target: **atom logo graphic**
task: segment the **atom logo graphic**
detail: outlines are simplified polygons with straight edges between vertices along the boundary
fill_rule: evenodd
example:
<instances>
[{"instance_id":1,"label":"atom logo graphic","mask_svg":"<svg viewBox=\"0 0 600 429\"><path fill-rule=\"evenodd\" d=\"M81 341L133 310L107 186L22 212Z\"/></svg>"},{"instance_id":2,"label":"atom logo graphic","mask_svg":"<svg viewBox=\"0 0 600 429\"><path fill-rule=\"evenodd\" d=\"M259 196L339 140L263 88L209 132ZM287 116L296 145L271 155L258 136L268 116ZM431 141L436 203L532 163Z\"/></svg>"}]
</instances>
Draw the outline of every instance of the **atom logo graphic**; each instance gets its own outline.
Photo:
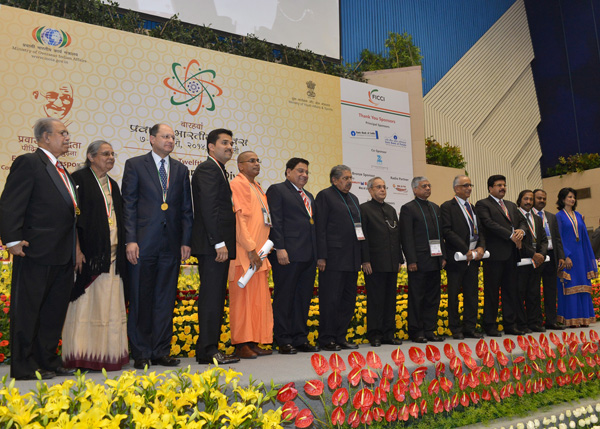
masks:
<instances>
[{"instance_id":1,"label":"atom logo graphic","mask_svg":"<svg viewBox=\"0 0 600 429\"><path fill-rule=\"evenodd\" d=\"M172 63L173 77L163 79L163 84L168 88L173 91L170 101L172 105L176 106L185 105L191 115L196 115L202 107L209 111L215 111L215 105L214 98L222 95L223 90L212 81L216 76L215 70L202 70L197 60L191 60L185 68L180 63Z\"/></svg>"}]
</instances>

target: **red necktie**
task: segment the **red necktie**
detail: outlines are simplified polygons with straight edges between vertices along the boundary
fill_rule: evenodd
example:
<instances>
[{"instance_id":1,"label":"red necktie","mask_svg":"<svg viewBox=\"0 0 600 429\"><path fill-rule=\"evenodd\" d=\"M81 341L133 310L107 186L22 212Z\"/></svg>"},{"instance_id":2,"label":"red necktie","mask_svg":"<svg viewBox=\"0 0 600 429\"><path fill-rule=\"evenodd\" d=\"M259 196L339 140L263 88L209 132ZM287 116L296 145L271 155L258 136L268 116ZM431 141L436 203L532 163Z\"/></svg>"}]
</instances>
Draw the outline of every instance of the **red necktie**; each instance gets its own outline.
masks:
<instances>
[{"instance_id":1,"label":"red necktie","mask_svg":"<svg viewBox=\"0 0 600 429\"><path fill-rule=\"evenodd\" d=\"M301 188L298 192L300 193L310 217L312 218L312 208L309 200L307 196Z\"/></svg>"}]
</instances>

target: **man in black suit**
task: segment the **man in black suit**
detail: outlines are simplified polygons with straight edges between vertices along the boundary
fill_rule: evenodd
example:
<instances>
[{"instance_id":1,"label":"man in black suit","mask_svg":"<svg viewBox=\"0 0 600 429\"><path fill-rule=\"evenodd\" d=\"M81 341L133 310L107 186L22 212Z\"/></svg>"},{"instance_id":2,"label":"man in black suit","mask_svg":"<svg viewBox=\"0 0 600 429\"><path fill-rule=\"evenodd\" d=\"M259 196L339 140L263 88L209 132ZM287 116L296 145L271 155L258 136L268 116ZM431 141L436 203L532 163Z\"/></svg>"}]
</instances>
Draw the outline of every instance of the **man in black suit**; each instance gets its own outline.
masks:
<instances>
[{"instance_id":1,"label":"man in black suit","mask_svg":"<svg viewBox=\"0 0 600 429\"><path fill-rule=\"evenodd\" d=\"M236 222L231 190L225 165L233 156L232 131L225 129L215 129L208 134L207 141L208 159L197 166L192 178L192 187L195 215L192 236L192 254L197 256L201 284L200 285L197 304L198 308L199 335L196 345L196 362L212 364L214 360L219 364L226 364L238 362L238 358L219 352L218 347L222 324L230 260L236 259Z\"/></svg>"},{"instance_id":2,"label":"man in black suit","mask_svg":"<svg viewBox=\"0 0 600 429\"><path fill-rule=\"evenodd\" d=\"M548 243L542 220L532 212L534 201L534 193L530 190L522 190L518 196L517 203L519 210L525 218L527 226L527 232L523 238L520 258L532 259L532 264L518 265L518 281L519 305L517 309L517 325L520 330L526 333L537 332L545 332L541 308L541 299L539 281L547 252Z\"/></svg>"},{"instance_id":3,"label":"man in black suit","mask_svg":"<svg viewBox=\"0 0 600 429\"><path fill-rule=\"evenodd\" d=\"M352 173L350 168L344 165L337 165L330 171L330 181L332 186L319 192L315 201L316 210L317 246L319 277L320 318L319 343L322 349L329 351L337 351L343 349L357 349L358 345L346 341L347 330L353 317L356 303L357 281L361 255L360 240L364 240L358 198L350 192L352 185Z\"/></svg>"},{"instance_id":4,"label":"man in black suit","mask_svg":"<svg viewBox=\"0 0 600 429\"><path fill-rule=\"evenodd\" d=\"M270 186L266 193L272 221L270 236L276 250L268 256L272 266L274 286L273 306L274 320L274 336L279 348L279 354L294 354L298 352L316 352L320 350L318 346L314 346L309 343L307 322L311 299L313 294L316 271L316 230L314 222L314 199L311 193L304 189L309 175L307 159L291 158L286 165L286 181Z\"/></svg>"},{"instance_id":5,"label":"man in black suit","mask_svg":"<svg viewBox=\"0 0 600 429\"><path fill-rule=\"evenodd\" d=\"M441 271L446 265L444 245L442 238L442 232L440 214L440 208L435 204L427 200L431 194L431 185L428 179L422 176L417 176L412 179L411 185L415 199L403 205L400 214L400 222L402 245L408 269L408 333L413 342L424 343L431 341L443 341L444 338L435 334L441 293Z\"/></svg>"},{"instance_id":6,"label":"man in black suit","mask_svg":"<svg viewBox=\"0 0 600 429\"><path fill-rule=\"evenodd\" d=\"M366 284L367 300L367 338L373 347L377 347L383 344L400 345L403 341L395 338L396 328L395 317L398 273L403 262L398 217L394 208L384 201L387 195L386 183L379 177L373 177L367 183L367 187L372 199L361 206L362 225L365 239L362 243L362 267Z\"/></svg>"},{"instance_id":7,"label":"man in black suit","mask_svg":"<svg viewBox=\"0 0 600 429\"><path fill-rule=\"evenodd\" d=\"M446 268L448 283L448 312L449 326L454 339L475 338L483 338L482 334L476 331L478 308L478 278L480 263L485 251L485 240L474 207L468 200L472 192L472 184L470 178L464 175L455 176L453 184L455 194L454 198L442 204L441 209L442 227L446 250L448 256ZM463 295L463 322L461 327L460 317L458 309L461 286ZM467 256L465 261L456 261L454 255L458 252Z\"/></svg>"},{"instance_id":8,"label":"man in black suit","mask_svg":"<svg viewBox=\"0 0 600 429\"><path fill-rule=\"evenodd\" d=\"M150 128L149 137L152 150L147 154L129 159L125 164L122 183L126 251L130 272L130 292L128 334L135 368L142 369L149 365L176 366L180 361L170 356L173 317L180 261L189 258L192 224L193 218L188 167L168 155L174 150L175 136L171 127L164 124L157 124Z\"/></svg>"},{"instance_id":9,"label":"man in black suit","mask_svg":"<svg viewBox=\"0 0 600 429\"><path fill-rule=\"evenodd\" d=\"M542 219L545 232L547 237L548 247L547 255L550 257L550 261L544 263L539 271L536 270L537 276L535 283L539 288L541 279L543 282L544 305L545 313L545 327L548 329L559 330L564 329L564 325L557 323L557 272L565 267L565 257L557 221L555 215L544 210L546 205L547 193L543 190L537 189L533 191L534 197L534 208L531 210Z\"/></svg>"},{"instance_id":10,"label":"man in black suit","mask_svg":"<svg viewBox=\"0 0 600 429\"><path fill-rule=\"evenodd\" d=\"M487 198L478 201L476 205L476 212L484 229L486 247L490 254L490 258L483 262L484 276L484 330L488 336L498 337L502 335L498 331L497 319L499 304L499 292L501 287L504 332L508 334L524 334L516 327L516 319L518 304L517 269L516 265L519 259L519 250L527 228L525 220L514 203L502 200L506 192L506 178L501 175L493 175L488 178L488 190L490 194Z\"/></svg>"},{"instance_id":11,"label":"man in black suit","mask_svg":"<svg viewBox=\"0 0 600 429\"><path fill-rule=\"evenodd\" d=\"M78 210L75 183L57 158L68 152L70 136L64 124L54 118L42 118L35 123L33 131L39 147L36 152L19 156L13 161L0 201L0 236L13 256L12 287L10 316L11 376L17 379L36 379L36 370L44 380L73 372L63 368L61 357L56 354L73 284L75 253L75 223Z\"/></svg>"}]
</instances>

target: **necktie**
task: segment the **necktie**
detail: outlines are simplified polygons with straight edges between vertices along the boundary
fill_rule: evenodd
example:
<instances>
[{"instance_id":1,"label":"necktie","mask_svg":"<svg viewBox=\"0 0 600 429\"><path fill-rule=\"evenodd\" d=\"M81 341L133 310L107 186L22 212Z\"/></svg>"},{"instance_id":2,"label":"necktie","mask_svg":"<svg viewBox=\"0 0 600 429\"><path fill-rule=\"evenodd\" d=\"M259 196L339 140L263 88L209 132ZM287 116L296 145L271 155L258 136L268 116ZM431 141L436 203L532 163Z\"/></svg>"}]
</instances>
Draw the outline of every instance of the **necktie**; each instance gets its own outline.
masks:
<instances>
[{"instance_id":1,"label":"necktie","mask_svg":"<svg viewBox=\"0 0 600 429\"><path fill-rule=\"evenodd\" d=\"M506 207L502 199L501 200L500 198L499 203L504 213L509 220L512 221L512 220Z\"/></svg>"},{"instance_id":2,"label":"necktie","mask_svg":"<svg viewBox=\"0 0 600 429\"><path fill-rule=\"evenodd\" d=\"M312 208L309 200L307 196L301 188L298 192L299 192L303 200L305 206L310 217L312 217Z\"/></svg>"},{"instance_id":3,"label":"necktie","mask_svg":"<svg viewBox=\"0 0 600 429\"><path fill-rule=\"evenodd\" d=\"M469 224L471 229L471 235L475 235L473 219L474 219L474 215L470 204L467 202L465 202L465 207L467 211L470 216L468 220L469 220Z\"/></svg>"},{"instance_id":4,"label":"necktie","mask_svg":"<svg viewBox=\"0 0 600 429\"><path fill-rule=\"evenodd\" d=\"M545 221L544 213L541 209L539 212L538 210L538 214L542 219L545 231L547 236L550 237L551 234L550 233L549 226L546 220Z\"/></svg>"},{"instance_id":5,"label":"necktie","mask_svg":"<svg viewBox=\"0 0 600 429\"><path fill-rule=\"evenodd\" d=\"M163 190L163 194L166 193L167 189L167 175L165 167L165 160L161 159L160 163L159 174L160 179L162 188Z\"/></svg>"},{"instance_id":6,"label":"necktie","mask_svg":"<svg viewBox=\"0 0 600 429\"><path fill-rule=\"evenodd\" d=\"M64 167L61 162L57 160L55 166L69 193L72 199L74 207L75 207L77 213L77 203L75 198L74 191L71 186L72 186L66 173Z\"/></svg>"}]
</instances>

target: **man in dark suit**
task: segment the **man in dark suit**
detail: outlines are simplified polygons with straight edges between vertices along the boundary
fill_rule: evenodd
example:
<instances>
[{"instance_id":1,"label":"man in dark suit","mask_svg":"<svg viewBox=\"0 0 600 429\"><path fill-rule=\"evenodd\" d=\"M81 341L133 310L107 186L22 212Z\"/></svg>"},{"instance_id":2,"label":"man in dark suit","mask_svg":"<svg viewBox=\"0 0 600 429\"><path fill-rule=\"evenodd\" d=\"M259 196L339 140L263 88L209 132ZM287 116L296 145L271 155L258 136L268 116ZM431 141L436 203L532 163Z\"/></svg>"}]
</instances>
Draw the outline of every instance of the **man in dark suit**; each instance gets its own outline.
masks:
<instances>
[{"instance_id":1,"label":"man in dark suit","mask_svg":"<svg viewBox=\"0 0 600 429\"><path fill-rule=\"evenodd\" d=\"M367 338L373 347L377 347L383 344L399 345L403 342L395 338L396 328L395 317L398 273L403 262L398 217L394 208L384 201L387 195L385 181L379 177L373 177L367 183L367 187L372 199L361 206L362 225L365 239L362 243L362 267L366 284L367 300Z\"/></svg>"},{"instance_id":2,"label":"man in dark suit","mask_svg":"<svg viewBox=\"0 0 600 429\"><path fill-rule=\"evenodd\" d=\"M542 219L544 229L547 237L548 247L547 255L550 257L550 261L544 263L539 271L536 270L537 276L535 283L539 289L541 279L543 285L545 317L545 327L548 329L559 330L564 329L564 325L557 323L557 272L565 267L565 257L557 221L555 215L544 210L545 209L547 196L545 191L540 189L533 190L534 198L534 208L531 210Z\"/></svg>"},{"instance_id":3,"label":"man in dark suit","mask_svg":"<svg viewBox=\"0 0 600 429\"><path fill-rule=\"evenodd\" d=\"M75 184L58 159L69 150L69 134L64 124L54 118L46 118L36 121L33 130L39 147L36 152L19 156L13 161L0 201L0 235L13 257L12 288L10 316L11 376L17 379L36 379L36 370L44 380L73 372L63 368L61 357L56 354L73 284L75 256L75 222L78 209Z\"/></svg>"},{"instance_id":4,"label":"man in dark suit","mask_svg":"<svg viewBox=\"0 0 600 429\"><path fill-rule=\"evenodd\" d=\"M478 308L478 278L480 263L485 251L485 240L474 207L468 200L472 192L472 184L470 178L464 175L455 176L453 184L455 194L454 198L442 204L441 209L442 227L446 250L448 256L446 268L448 283L448 312L449 326L454 339L475 338L483 338L482 334L476 331ZM458 309L461 286L463 297L463 322L461 327L460 317ZM454 255L458 252L467 256L465 261L456 261Z\"/></svg>"},{"instance_id":5,"label":"man in dark suit","mask_svg":"<svg viewBox=\"0 0 600 429\"><path fill-rule=\"evenodd\" d=\"M440 208L435 204L427 200L431 194L431 184L425 176L413 177L411 184L415 199L403 205L400 214L400 222L402 245L408 269L408 333L413 342L424 343L431 341L443 341L444 338L435 334L441 293L441 271L446 265L444 245L442 238L442 232L440 214Z\"/></svg>"},{"instance_id":6,"label":"man in dark suit","mask_svg":"<svg viewBox=\"0 0 600 429\"><path fill-rule=\"evenodd\" d=\"M516 326L516 317L518 305L517 270L516 265L519 259L519 250L527 227L525 220L514 203L503 200L506 192L506 178L501 175L493 175L488 178L488 190L490 194L487 198L478 201L476 205L476 212L484 229L486 247L490 254L490 258L483 262L484 276L484 329L487 335L497 337L501 336L498 330L497 320L499 304L499 292L501 287L504 332L508 334L524 334Z\"/></svg>"},{"instance_id":7,"label":"man in dark suit","mask_svg":"<svg viewBox=\"0 0 600 429\"><path fill-rule=\"evenodd\" d=\"M215 360L218 364L226 364L238 362L238 358L220 353L218 347L222 324L230 260L236 259L236 221L231 190L225 165L233 156L232 131L224 129L215 129L207 135L207 160L198 165L192 177L192 186L195 215L192 236L192 254L197 256L201 284L200 285L197 304L198 308L199 335L196 345L196 362L212 364Z\"/></svg>"},{"instance_id":8,"label":"man in dark suit","mask_svg":"<svg viewBox=\"0 0 600 429\"><path fill-rule=\"evenodd\" d=\"M279 354L294 354L298 352L316 352L320 350L318 346L314 346L309 343L307 322L311 299L313 294L316 271L316 230L314 222L314 199L311 193L304 189L309 177L308 167L310 162L301 158L291 158L286 165L286 181L270 186L266 193L272 221L270 236L276 250L268 256L272 266L274 286L273 306L274 320L274 336L279 348Z\"/></svg>"},{"instance_id":9,"label":"man in dark suit","mask_svg":"<svg viewBox=\"0 0 600 429\"><path fill-rule=\"evenodd\" d=\"M150 153L126 160L122 183L122 193L124 208L124 220L127 258L130 264L130 292L128 334L135 368L142 369L149 365L176 366L180 361L170 356L173 316L180 262L189 258L193 216L188 168L168 155L174 150L175 137L172 128L164 124L155 124L149 131L152 149Z\"/></svg>"},{"instance_id":10,"label":"man in dark suit","mask_svg":"<svg viewBox=\"0 0 600 429\"><path fill-rule=\"evenodd\" d=\"M337 351L341 349L357 349L358 345L346 341L347 330L353 317L356 303L357 281L361 260L360 240L364 240L358 198L350 192L352 185L352 173L349 167L337 164L330 172L330 181L332 186L319 192L315 200L316 214L318 268L320 272L319 277L320 316L319 343L322 349L329 351Z\"/></svg>"},{"instance_id":11,"label":"man in dark suit","mask_svg":"<svg viewBox=\"0 0 600 429\"><path fill-rule=\"evenodd\" d=\"M524 237L520 251L520 258L532 259L532 264L525 264L518 267L518 291L519 305L517 309L517 325L520 330L526 333L537 332L545 332L541 308L541 299L539 281L547 252L548 243L542 220L532 212L534 201L534 193L530 190L522 190L518 196L517 203L519 210L525 218L527 226L527 232Z\"/></svg>"}]
</instances>

